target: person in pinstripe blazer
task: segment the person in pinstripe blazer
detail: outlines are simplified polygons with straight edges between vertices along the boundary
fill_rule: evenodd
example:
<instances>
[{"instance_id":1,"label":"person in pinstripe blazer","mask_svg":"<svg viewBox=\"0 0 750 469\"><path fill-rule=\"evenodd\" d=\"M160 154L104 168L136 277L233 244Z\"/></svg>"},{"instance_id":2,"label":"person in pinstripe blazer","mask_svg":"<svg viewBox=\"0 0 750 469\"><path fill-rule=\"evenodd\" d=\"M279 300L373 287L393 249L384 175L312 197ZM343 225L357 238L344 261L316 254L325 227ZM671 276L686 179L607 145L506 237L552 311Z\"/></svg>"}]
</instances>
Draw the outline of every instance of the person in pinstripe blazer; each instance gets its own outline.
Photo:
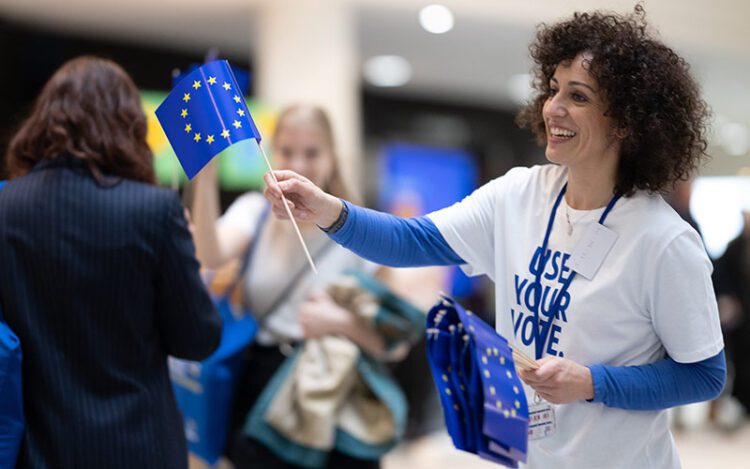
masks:
<instances>
[{"instance_id":1,"label":"person in pinstripe blazer","mask_svg":"<svg viewBox=\"0 0 750 469\"><path fill-rule=\"evenodd\" d=\"M152 155L145 142L146 124L135 85L119 66L106 60L84 56L64 64L45 86L31 113L9 145L7 164L11 179L0 193L0 303L8 323L20 338L24 356L23 370L24 406L27 426L17 468L187 468L187 453L182 419L175 404L167 368L167 355L194 360L205 359L219 344L222 323L200 278L192 238L177 194L153 185Z\"/></svg>"}]
</instances>

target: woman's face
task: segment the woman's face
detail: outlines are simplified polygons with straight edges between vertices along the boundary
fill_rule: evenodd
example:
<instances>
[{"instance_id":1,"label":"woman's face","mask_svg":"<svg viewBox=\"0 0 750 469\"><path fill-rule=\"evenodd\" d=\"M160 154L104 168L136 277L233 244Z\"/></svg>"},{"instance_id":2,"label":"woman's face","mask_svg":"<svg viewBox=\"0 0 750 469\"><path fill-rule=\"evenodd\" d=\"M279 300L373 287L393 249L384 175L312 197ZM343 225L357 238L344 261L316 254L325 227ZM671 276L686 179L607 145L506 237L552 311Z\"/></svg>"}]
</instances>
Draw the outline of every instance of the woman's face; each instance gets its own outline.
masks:
<instances>
[{"instance_id":1,"label":"woman's face","mask_svg":"<svg viewBox=\"0 0 750 469\"><path fill-rule=\"evenodd\" d=\"M615 137L616 129L614 120L604 115L607 108L605 99L596 82L587 70L592 55L584 53L575 57L571 62L558 65L549 84L550 92L542 111L546 129L547 141L546 156L549 161L570 167L597 165L607 158L619 158L619 138Z\"/></svg>"},{"instance_id":2,"label":"woman's face","mask_svg":"<svg viewBox=\"0 0 750 469\"><path fill-rule=\"evenodd\" d=\"M294 171L306 177L318 186L324 188L328 183L333 170L333 156L329 142L323 130L313 121L298 119L293 116L289 116L283 126L276 134L274 144L274 163L277 169L286 169Z\"/></svg>"}]
</instances>

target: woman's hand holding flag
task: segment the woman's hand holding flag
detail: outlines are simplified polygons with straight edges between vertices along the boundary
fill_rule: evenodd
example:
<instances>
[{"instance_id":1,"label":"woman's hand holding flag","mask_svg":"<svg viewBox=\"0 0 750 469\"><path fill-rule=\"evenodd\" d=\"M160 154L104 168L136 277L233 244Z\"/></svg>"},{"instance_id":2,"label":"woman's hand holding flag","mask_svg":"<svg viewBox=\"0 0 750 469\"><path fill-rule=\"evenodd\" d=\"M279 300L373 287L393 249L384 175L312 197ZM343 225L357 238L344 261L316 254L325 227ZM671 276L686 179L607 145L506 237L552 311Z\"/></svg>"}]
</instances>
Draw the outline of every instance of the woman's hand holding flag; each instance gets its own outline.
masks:
<instances>
[{"instance_id":1,"label":"woman's hand holding flag","mask_svg":"<svg viewBox=\"0 0 750 469\"><path fill-rule=\"evenodd\" d=\"M273 213L281 219L288 219L289 217L283 203L282 192L286 198L293 217L301 221L314 223L323 228L328 228L336 222L343 208L343 201L325 192L314 184L308 179L292 171L286 170L276 170L273 174L269 171L264 176L265 188L264 195L272 205ZM278 185L274 179L274 173L278 182Z\"/></svg>"}]
</instances>

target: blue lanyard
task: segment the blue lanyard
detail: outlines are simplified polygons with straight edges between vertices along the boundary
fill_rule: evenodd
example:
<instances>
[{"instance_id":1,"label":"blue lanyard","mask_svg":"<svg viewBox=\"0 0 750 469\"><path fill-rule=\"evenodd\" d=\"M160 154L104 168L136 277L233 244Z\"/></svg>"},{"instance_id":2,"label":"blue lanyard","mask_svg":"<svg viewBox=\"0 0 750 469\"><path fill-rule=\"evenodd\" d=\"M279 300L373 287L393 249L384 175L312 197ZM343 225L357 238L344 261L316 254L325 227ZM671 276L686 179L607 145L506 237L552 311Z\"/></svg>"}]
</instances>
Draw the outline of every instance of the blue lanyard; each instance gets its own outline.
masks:
<instances>
[{"instance_id":1,"label":"blue lanyard","mask_svg":"<svg viewBox=\"0 0 750 469\"><path fill-rule=\"evenodd\" d=\"M540 324L539 317L539 312L542 307L542 287L541 280L548 258L551 257L546 255L550 236L557 210L567 189L567 182L562 188L553 206L546 230L541 250L539 261L539 266L536 272L535 279L534 288L536 288L536 305L533 309L535 325L534 330L536 359L542 358L550 329L559 311L562 299L565 295L577 272L572 271L568 278L562 282L562 286L549 311L549 319L546 324ZM620 194L615 194L610 201L600 218L598 223L603 225L607 216L621 196Z\"/></svg>"}]
</instances>

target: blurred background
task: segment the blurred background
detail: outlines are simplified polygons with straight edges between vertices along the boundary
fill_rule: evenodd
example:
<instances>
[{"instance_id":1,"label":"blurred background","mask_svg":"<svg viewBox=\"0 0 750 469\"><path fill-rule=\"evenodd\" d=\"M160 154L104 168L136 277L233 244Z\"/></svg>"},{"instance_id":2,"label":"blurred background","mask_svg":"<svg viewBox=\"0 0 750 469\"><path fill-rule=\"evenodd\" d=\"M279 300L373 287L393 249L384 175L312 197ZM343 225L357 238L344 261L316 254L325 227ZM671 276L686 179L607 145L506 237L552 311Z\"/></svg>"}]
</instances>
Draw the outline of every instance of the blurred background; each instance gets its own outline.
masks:
<instances>
[{"instance_id":1,"label":"blurred background","mask_svg":"<svg viewBox=\"0 0 750 469\"><path fill-rule=\"evenodd\" d=\"M66 60L84 53L115 59L129 72L141 90L145 110L150 119L149 138L160 183L191 192L153 112L172 87L174 74L213 58L226 59L249 75L245 97L263 136L271 135L279 108L299 101L321 104L330 112L347 181L362 194L368 205L403 215L418 215L452 203L513 166L544 163L543 150L535 144L530 133L515 128L514 114L530 93L528 46L539 23L555 21L578 11L599 8L631 12L635 1L491 0L447 0L435 5L427 0L137 0L117 1L73 0L0 0L0 154L49 76ZM709 152L713 157L692 183L685 184L669 197L678 212L701 231L709 254L724 274L717 279L723 325L728 335L748 330L749 266L734 268L725 253L730 242L741 236L750 214L750 32L750 3L742 0L645 1L648 21L666 43L688 60L714 113ZM744 417L750 397L734 390L731 378L728 394L712 405L693 406L673 413L684 467L747 467L741 455L750 456L750 431ZM386 459L385 468L486 465L452 450L444 432L436 401L430 398L432 386L426 371L416 380L408 367L422 367L415 357L401 375L415 402L408 442ZM219 174L224 208L241 193L260 188L264 164L252 145L237 144L220 155ZM492 292L482 280L469 280L456 271L442 272L442 286L491 321ZM730 372L747 365L750 357L738 355Z\"/></svg>"}]
</instances>

